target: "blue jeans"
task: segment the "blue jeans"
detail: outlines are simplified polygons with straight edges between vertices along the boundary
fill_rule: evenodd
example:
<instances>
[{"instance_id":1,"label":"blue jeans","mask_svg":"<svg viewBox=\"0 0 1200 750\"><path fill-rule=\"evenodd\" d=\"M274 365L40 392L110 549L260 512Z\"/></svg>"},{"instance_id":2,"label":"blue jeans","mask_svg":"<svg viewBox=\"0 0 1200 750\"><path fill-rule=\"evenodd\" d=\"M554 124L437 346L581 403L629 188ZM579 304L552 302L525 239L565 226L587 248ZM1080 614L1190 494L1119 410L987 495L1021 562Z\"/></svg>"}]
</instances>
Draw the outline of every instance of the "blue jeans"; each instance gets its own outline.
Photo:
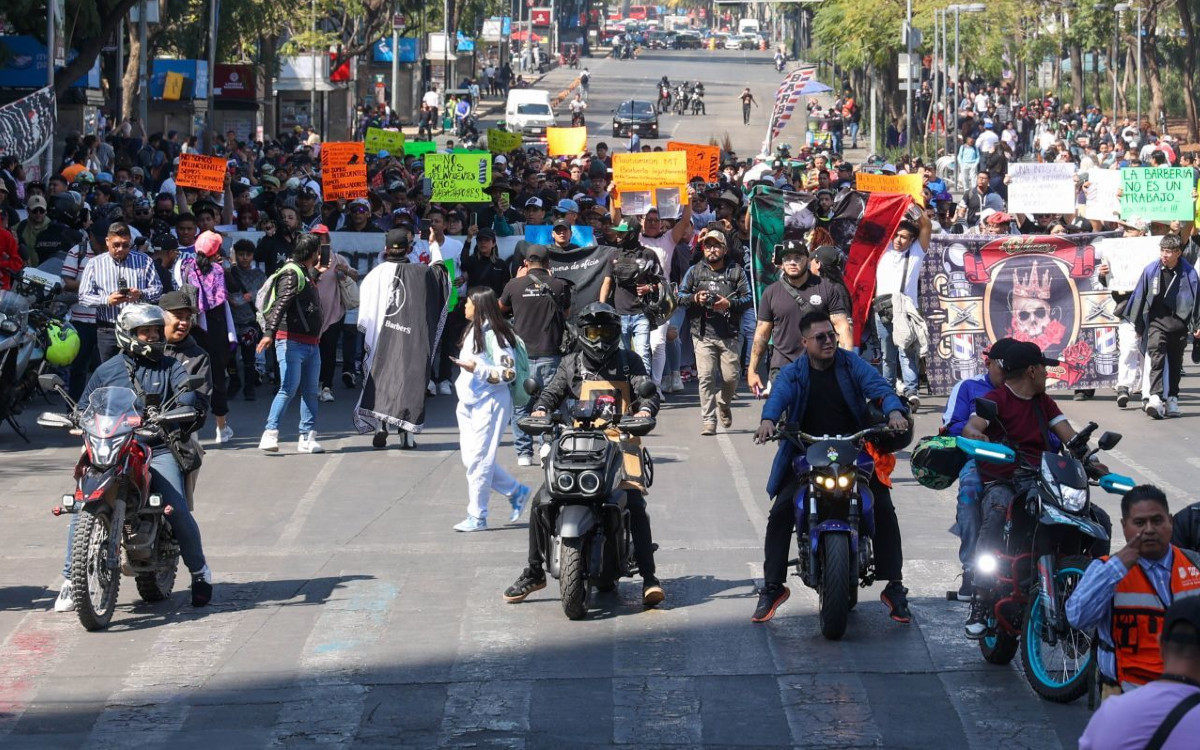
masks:
<instances>
[{"instance_id":1,"label":"blue jeans","mask_svg":"<svg viewBox=\"0 0 1200 750\"><path fill-rule=\"evenodd\" d=\"M301 398L299 430L302 435L314 430L319 405L318 388L320 365L319 345L281 339L275 342L280 370L280 387L271 405L265 429L277 430L282 416L291 400L298 394Z\"/></svg>"},{"instance_id":2,"label":"blue jeans","mask_svg":"<svg viewBox=\"0 0 1200 750\"><path fill-rule=\"evenodd\" d=\"M831 132L831 151L836 154L841 154L843 147L843 136L842 132Z\"/></svg>"},{"instance_id":3,"label":"blue jeans","mask_svg":"<svg viewBox=\"0 0 1200 750\"><path fill-rule=\"evenodd\" d=\"M179 545L184 562L190 572L197 573L203 569L205 562L199 528L187 505L183 472L174 456L166 446L155 449L150 463L151 491L162 495L164 502L172 508L169 520L174 536ZM73 513L68 531L67 548L63 571L63 577L69 579L71 575L72 552L71 548L79 516Z\"/></svg>"},{"instance_id":4,"label":"blue jeans","mask_svg":"<svg viewBox=\"0 0 1200 750\"><path fill-rule=\"evenodd\" d=\"M631 315L622 315L622 348L637 354L643 361L647 373L651 373L650 326L646 315L638 314Z\"/></svg>"},{"instance_id":5,"label":"blue jeans","mask_svg":"<svg viewBox=\"0 0 1200 750\"><path fill-rule=\"evenodd\" d=\"M741 319L740 328L740 359L743 370L748 370L754 335L757 325L757 317L755 309L752 305L744 311Z\"/></svg>"},{"instance_id":6,"label":"blue jeans","mask_svg":"<svg viewBox=\"0 0 1200 750\"><path fill-rule=\"evenodd\" d=\"M972 569L976 545L982 520L980 502L983 489L983 484L975 460L971 459L963 466L958 478L958 492L955 524L951 528L951 532L960 537L959 558L964 570Z\"/></svg>"},{"instance_id":7,"label":"blue jeans","mask_svg":"<svg viewBox=\"0 0 1200 750\"><path fill-rule=\"evenodd\" d=\"M852 144L851 148L857 148L857 141L860 128L860 123L851 121L849 124L849 131Z\"/></svg>"},{"instance_id":8,"label":"blue jeans","mask_svg":"<svg viewBox=\"0 0 1200 750\"><path fill-rule=\"evenodd\" d=\"M686 338L690 344L690 332L685 328L686 308L678 307L674 312L667 325L677 328L678 337L673 341L667 340L666 347L667 373L678 373L683 363L683 343Z\"/></svg>"},{"instance_id":9,"label":"blue jeans","mask_svg":"<svg viewBox=\"0 0 1200 750\"><path fill-rule=\"evenodd\" d=\"M514 444L518 457L524 456L533 457L533 437L518 428L517 419L529 416L534 403L532 399L523 406L514 405L511 420L511 425L514 438ZM543 387L550 381L558 368L561 356L549 356L547 357L531 357L529 361L530 367L530 377ZM541 442L546 442L546 436L541 436ZM517 387L524 387L521 383Z\"/></svg>"},{"instance_id":10,"label":"blue jeans","mask_svg":"<svg viewBox=\"0 0 1200 750\"><path fill-rule=\"evenodd\" d=\"M886 323L877 315L873 315L881 349L882 376L893 387L896 381L898 363L903 386L903 394L907 396L916 394L918 387L919 354L915 347L907 351L901 350L893 340L891 323Z\"/></svg>"}]
</instances>

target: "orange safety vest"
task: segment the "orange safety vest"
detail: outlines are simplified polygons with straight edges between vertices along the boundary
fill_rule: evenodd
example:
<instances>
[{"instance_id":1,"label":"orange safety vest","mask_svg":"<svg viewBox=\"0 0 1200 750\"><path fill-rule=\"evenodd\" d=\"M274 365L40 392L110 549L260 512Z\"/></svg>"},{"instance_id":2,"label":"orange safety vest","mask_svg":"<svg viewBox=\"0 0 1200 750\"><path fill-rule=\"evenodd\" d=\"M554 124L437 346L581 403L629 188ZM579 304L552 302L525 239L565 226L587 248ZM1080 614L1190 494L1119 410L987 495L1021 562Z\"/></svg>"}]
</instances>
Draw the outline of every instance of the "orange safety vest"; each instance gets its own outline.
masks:
<instances>
[{"instance_id":1,"label":"orange safety vest","mask_svg":"<svg viewBox=\"0 0 1200 750\"><path fill-rule=\"evenodd\" d=\"M1118 682L1131 687L1143 685L1159 678L1163 670L1163 663L1159 642L1168 603L1163 602L1141 566L1136 564L1117 585L1114 596L1112 629ZM1172 545L1173 563L1170 582L1173 601L1200 594L1200 570L1179 547Z\"/></svg>"}]
</instances>

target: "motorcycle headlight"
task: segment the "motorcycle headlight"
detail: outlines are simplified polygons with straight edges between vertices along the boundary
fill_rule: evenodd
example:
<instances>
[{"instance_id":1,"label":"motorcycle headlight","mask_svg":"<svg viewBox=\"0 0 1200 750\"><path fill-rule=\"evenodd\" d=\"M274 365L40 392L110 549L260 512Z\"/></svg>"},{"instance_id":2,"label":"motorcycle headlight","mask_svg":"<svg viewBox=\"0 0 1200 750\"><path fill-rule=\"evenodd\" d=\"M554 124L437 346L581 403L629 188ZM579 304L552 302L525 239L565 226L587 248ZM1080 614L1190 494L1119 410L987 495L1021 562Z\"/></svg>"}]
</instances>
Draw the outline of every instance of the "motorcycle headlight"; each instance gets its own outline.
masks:
<instances>
[{"instance_id":1,"label":"motorcycle headlight","mask_svg":"<svg viewBox=\"0 0 1200 750\"><path fill-rule=\"evenodd\" d=\"M106 467L112 465L116 460L124 443L129 439L129 435L116 438L106 438L96 437L89 434L86 437L93 465L100 467Z\"/></svg>"},{"instance_id":2,"label":"motorcycle headlight","mask_svg":"<svg viewBox=\"0 0 1200 750\"><path fill-rule=\"evenodd\" d=\"M837 478L837 486L841 489L845 489L849 487L852 481L852 478L850 474L843 474Z\"/></svg>"},{"instance_id":3,"label":"motorcycle headlight","mask_svg":"<svg viewBox=\"0 0 1200 750\"><path fill-rule=\"evenodd\" d=\"M832 476L816 476L816 483L827 490L833 490L837 485L837 480Z\"/></svg>"},{"instance_id":4,"label":"motorcycle headlight","mask_svg":"<svg viewBox=\"0 0 1200 750\"><path fill-rule=\"evenodd\" d=\"M562 492L570 492L575 489L576 484L576 480L574 475L568 472L559 472L555 478L554 483L556 488Z\"/></svg>"},{"instance_id":5,"label":"motorcycle headlight","mask_svg":"<svg viewBox=\"0 0 1200 750\"><path fill-rule=\"evenodd\" d=\"M1059 502L1063 509L1070 512L1078 512L1082 511L1086 504L1088 499L1088 490L1085 488L1078 488L1064 487L1060 486L1059 491L1060 495Z\"/></svg>"},{"instance_id":6,"label":"motorcycle headlight","mask_svg":"<svg viewBox=\"0 0 1200 750\"><path fill-rule=\"evenodd\" d=\"M590 495L599 491L601 484L601 479L598 473L594 471L585 471L580 474L578 478L578 487L584 493Z\"/></svg>"},{"instance_id":7,"label":"motorcycle headlight","mask_svg":"<svg viewBox=\"0 0 1200 750\"><path fill-rule=\"evenodd\" d=\"M0 332L7 334L14 334L18 332L19 328L19 324L17 320L2 313L0 313Z\"/></svg>"}]
</instances>

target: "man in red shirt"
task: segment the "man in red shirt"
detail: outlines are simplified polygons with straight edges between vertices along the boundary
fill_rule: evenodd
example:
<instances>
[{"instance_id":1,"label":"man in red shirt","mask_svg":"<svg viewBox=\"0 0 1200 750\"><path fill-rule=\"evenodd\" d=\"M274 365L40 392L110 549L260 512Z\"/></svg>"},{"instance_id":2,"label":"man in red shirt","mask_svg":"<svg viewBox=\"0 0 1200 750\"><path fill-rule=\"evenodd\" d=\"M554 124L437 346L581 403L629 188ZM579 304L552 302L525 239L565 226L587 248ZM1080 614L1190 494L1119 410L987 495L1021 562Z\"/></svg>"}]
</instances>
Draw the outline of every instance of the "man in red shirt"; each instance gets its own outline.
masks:
<instances>
[{"instance_id":1,"label":"man in red shirt","mask_svg":"<svg viewBox=\"0 0 1200 750\"><path fill-rule=\"evenodd\" d=\"M0 290L6 290L11 288L12 282L25 265L19 253L18 244L7 223L7 213L0 209Z\"/></svg>"}]
</instances>

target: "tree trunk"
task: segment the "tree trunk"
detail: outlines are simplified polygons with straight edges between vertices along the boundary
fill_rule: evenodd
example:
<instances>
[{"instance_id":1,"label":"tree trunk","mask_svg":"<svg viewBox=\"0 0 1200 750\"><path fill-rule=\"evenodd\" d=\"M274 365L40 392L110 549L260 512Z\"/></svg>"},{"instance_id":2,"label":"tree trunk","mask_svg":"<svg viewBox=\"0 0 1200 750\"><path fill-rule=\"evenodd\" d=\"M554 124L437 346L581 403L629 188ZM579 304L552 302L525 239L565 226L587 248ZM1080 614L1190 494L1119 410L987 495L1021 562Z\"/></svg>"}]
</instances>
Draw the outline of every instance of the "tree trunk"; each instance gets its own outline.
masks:
<instances>
[{"instance_id":1,"label":"tree trunk","mask_svg":"<svg viewBox=\"0 0 1200 750\"><path fill-rule=\"evenodd\" d=\"M263 132L264 140L270 140L278 134L278 127L275 94L273 87L273 70L276 59L278 39L277 35L261 37L259 47L259 64L256 69L256 75L262 76L263 84L263 101L264 107Z\"/></svg>"},{"instance_id":2,"label":"tree trunk","mask_svg":"<svg viewBox=\"0 0 1200 750\"><path fill-rule=\"evenodd\" d=\"M129 11L138 0L119 0L116 6L106 10L98 0L92 0L97 6L97 11L101 20L100 27L94 37L80 41L72 38L67 48L74 46L78 51L78 56L67 64L54 78L54 88L56 96L62 96L72 84L91 69L107 39L113 34Z\"/></svg>"},{"instance_id":3,"label":"tree trunk","mask_svg":"<svg viewBox=\"0 0 1200 750\"><path fill-rule=\"evenodd\" d=\"M1150 85L1151 97L1149 108L1143 111L1143 116L1151 122L1153 128L1158 119L1157 114L1164 110L1164 98L1161 74L1158 62L1156 29L1158 25L1157 13L1159 8L1156 2L1150 9L1144 20L1144 28L1148 30L1142 41L1142 62L1145 72L1145 76Z\"/></svg>"},{"instance_id":4,"label":"tree trunk","mask_svg":"<svg viewBox=\"0 0 1200 750\"><path fill-rule=\"evenodd\" d=\"M1177 0L1176 4L1184 37L1185 54L1182 68L1183 86L1183 95L1185 106L1187 133L1187 140L1194 143L1200 139L1200 118L1198 112L1196 70L1197 57L1200 56L1200 46L1197 42L1193 16L1189 4L1190 0Z\"/></svg>"},{"instance_id":5,"label":"tree trunk","mask_svg":"<svg viewBox=\"0 0 1200 750\"><path fill-rule=\"evenodd\" d=\"M138 24L125 24L129 32L128 57L122 79L121 121L128 120L137 115L135 111L140 93L140 85L138 73L141 45L138 30Z\"/></svg>"},{"instance_id":6,"label":"tree trunk","mask_svg":"<svg viewBox=\"0 0 1200 750\"><path fill-rule=\"evenodd\" d=\"M1102 81L1104 80L1099 71L1099 60L1100 54L1099 50L1093 50L1094 75L1092 79L1093 87L1093 93L1092 98L1098 107L1101 100Z\"/></svg>"},{"instance_id":7,"label":"tree trunk","mask_svg":"<svg viewBox=\"0 0 1200 750\"><path fill-rule=\"evenodd\" d=\"M1083 108L1084 91L1083 72L1083 58L1081 49L1078 45L1072 44L1068 48L1071 67L1070 82L1071 80L1072 100L1074 109L1078 112Z\"/></svg>"},{"instance_id":8,"label":"tree trunk","mask_svg":"<svg viewBox=\"0 0 1200 750\"><path fill-rule=\"evenodd\" d=\"M1125 67L1120 88L1120 92L1123 102L1124 117L1128 119L1131 115L1130 101L1136 97L1136 71L1135 40L1127 38L1125 48ZM1135 126L1140 124L1135 122Z\"/></svg>"}]
</instances>

